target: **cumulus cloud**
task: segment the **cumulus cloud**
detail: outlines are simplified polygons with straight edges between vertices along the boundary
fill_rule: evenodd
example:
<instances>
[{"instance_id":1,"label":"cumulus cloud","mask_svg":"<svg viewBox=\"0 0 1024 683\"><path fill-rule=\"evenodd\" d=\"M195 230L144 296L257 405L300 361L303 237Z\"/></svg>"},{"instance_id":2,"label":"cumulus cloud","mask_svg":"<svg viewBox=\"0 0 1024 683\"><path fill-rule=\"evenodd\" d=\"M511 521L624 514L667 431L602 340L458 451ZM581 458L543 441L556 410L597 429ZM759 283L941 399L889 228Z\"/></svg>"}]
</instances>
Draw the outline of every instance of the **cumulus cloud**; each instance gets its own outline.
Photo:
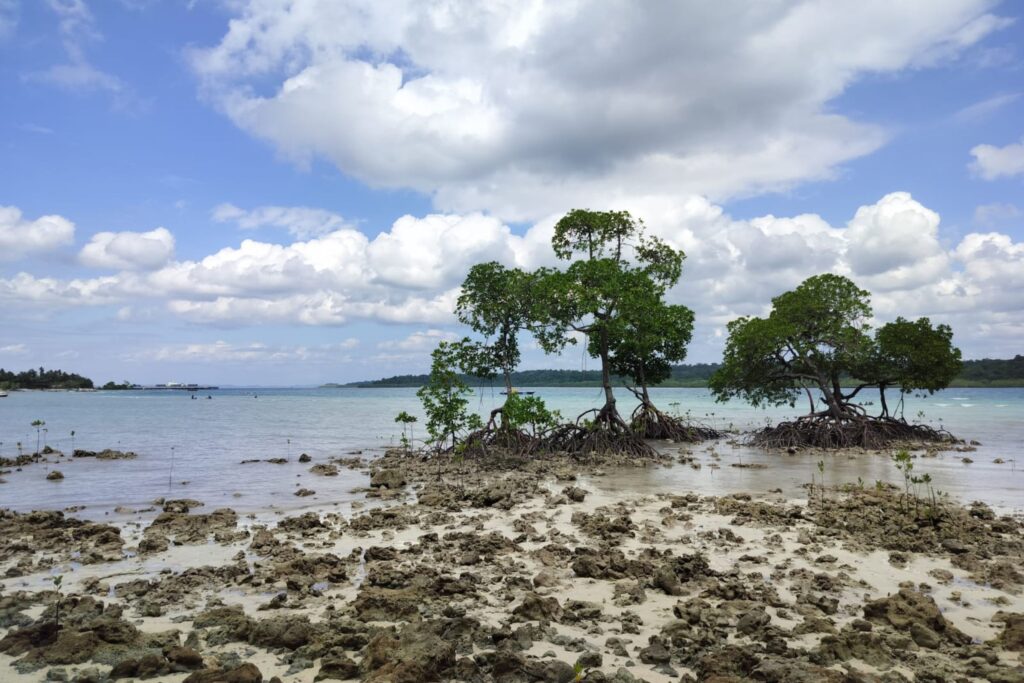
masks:
<instances>
[{"instance_id":1,"label":"cumulus cloud","mask_svg":"<svg viewBox=\"0 0 1024 683\"><path fill-rule=\"evenodd\" d=\"M75 228L73 223L58 215L46 215L33 220L25 219L19 209L13 206L0 206L0 260L13 260L33 252L48 251L73 242Z\"/></svg>"},{"instance_id":2,"label":"cumulus cloud","mask_svg":"<svg viewBox=\"0 0 1024 683\"><path fill-rule=\"evenodd\" d=\"M161 307L175 317L200 325L237 327L264 324L341 325L356 320L415 325L419 330L404 338L382 342L376 351L393 360L421 358L438 339L450 338L460 283L471 264L489 259L528 269L556 263L549 245L554 219L541 220L519 235L491 216L473 215L404 216L373 239L348 227L311 239L283 245L248 239L198 260L173 261L155 270L125 270L113 276L65 281L22 273L0 281L2 310L41 311L88 305L120 307L125 322ZM834 226L817 214L736 219L708 199L697 196L643 198L630 206L636 215L644 218L649 230L687 253L682 280L669 294L670 300L692 306L698 315L692 359L711 360L720 353L723 326L738 315L765 313L772 297L823 271L846 274L871 291L878 319L926 315L951 323L968 353L1012 353L1012 332L1024 309L1024 245L999 231L969 233L950 247L943 243L940 216L905 192L894 192L859 208L846 223Z\"/></svg>"},{"instance_id":3,"label":"cumulus cloud","mask_svg":"<svg viewBox=\"0 0 1024 683\"><path fill-rule=\"evenodd\" d=\"M971 149L970 153L975 159L970 165L972 171L985 180L992 180L1024 174L1024 139L1018 143L1012 143L1002 147L985 144L978 145Z\"/></svg>"},{"instance_id":4,"label":"cumulus cloud","mask_svg":"<svg viewBox=\"0 0 1024 683\"><path fill-rule=\"evenodd\" d=\"M463 2L337 2L330 0L235 2L235 16L218 44L189 53L205 95L236 124L301 164L324 157L352 176L375 186L410 187L432 194L439 209L461 213L483 210L507 220L533 220L577 205L599 207L637 196L698 193L719 200L832 176L841 163L872 151L885 141L885 130L830 112L829 102L862 76L930 66L964 51L1008 22L990 14L988 0L926 0L839 5L800 0L772 3L678 3L534 2L528 5Z\"/></svg>"},{"instance_id":5,"label":"cumulus cloud","mask_svg":"<svg viewBox=\"0 0 1024 683\"><path fill-rule=\"evenodd\" d=\"M175 240L172 234L166 228L160 227L148 232L104 232L96 233L80 252L79 259L83 264L91 267L124 270L151 270L165 266L174 254Z\"/></svg>"},{"instance_id":6,"label":"cumulus cloud","mask_svg":"<svg viewBox=\"0 0 1024 683\"><path fill-rule=\"evenodd\" d=\"M220 223L234 222L242 229L251 230L267 227L283 229L297 239L307 239L324 235L345 228L355 227L338 214L326 210L307 207L262 206L248 211L229 203L217 205L212 213L213 220Z\"/></svg>"}]
</instances>

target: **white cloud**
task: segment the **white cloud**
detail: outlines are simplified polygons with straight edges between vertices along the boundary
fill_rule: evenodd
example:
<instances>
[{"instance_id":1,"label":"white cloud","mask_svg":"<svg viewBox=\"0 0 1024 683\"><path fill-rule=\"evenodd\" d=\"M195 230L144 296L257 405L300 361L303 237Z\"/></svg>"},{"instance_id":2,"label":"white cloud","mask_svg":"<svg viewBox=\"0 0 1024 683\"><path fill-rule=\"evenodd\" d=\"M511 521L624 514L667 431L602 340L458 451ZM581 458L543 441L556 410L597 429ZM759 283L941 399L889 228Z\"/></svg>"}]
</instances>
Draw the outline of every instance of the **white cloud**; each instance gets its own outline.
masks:
<instances>
[{"instance_id":1,"label":"white cloud","mask_svg":"<svg viewBox=\"0 0 1024 683\"><path fill-rule=\"evenodd\" d=\"M229 203L216 206L212 213L213 220L220 223L235 222L240 229L252 230L267 227L284 229L296 239L307 239L324 235L345 228L355 227L338 214L321 209L300 207L263 206L247 211Z\"/></svg>"},{"instance_id":2,"label":"white cloud","mask_svg":"<svg viewBox=\"0 0 1024 683\"><path fill-rule=\"evenodd\" d=\"M160 227L148 232L104 232L96 233L80 252L79 259L83 264L91 267L124 270L152 270L164 266L174 255L175 239L167 229Z\"/></svg>"},{"instance_id":3,"label":"white cloud","mask_svg":"<svg viewBox=\"0 0 1024 683\"><path fill-rule=\"evenodd\" d=\"M494 218L474 214L404 217L374 239L347 227L317 238L284 245L248 240L195 261L174 261L154 271L123 271L113 276L65 281L22 273L0 281L0 310L26 315L86 305L119 307L118 318L127 325L169 315L200 325L242 327L266 324L339 325L358 320L415 325L420 330L405 338L382 342L377 350L394 361L423 356L436 341L451 335L459 284L471 264L490 258L528 269L555 262L549 243L554 219L541 220L519 236ZM816 214L736 220L707 199L695 196L642 198L631 206L635 215L644 218L651 231L687 253L682 282L669 293L671 300L692 306L698 315L692 357L705 360L717 357L723 339L716 332L737 315L765 313L771 298L817 272L844 273L872 292L878 319L925 315L954 324L958 339L969 353L1013 353L1011 331L1024 310L1024 245L1000 232L970 232L951 247L944 246L939 215L903 192L894 192L858 209L847 223L834 226Z\"/></svg>"},{"instance_id":4,"label":"white cloud","mask_svg":"<svg viewBox=\"0 0 1024 683\"><path fill-rule=\"evenodd\" d=\"M13 344L11 345L0 346L0 355L22 355L26 354L28 350L26 344Z\"/></svg>"},{"instance_id":5,"label":"white cloud","mask_svg":"<svg viewBox=\"0 0 1024 683\"><path fill-rule=\"evenodd\" d=\"M33 220L26 220L19 209L13 206L0 206L0 260L13 260L32 252L49 251L72 242L75 228L73 223L58 215L46 215Z\"/></svg>"},{"instance_id":6,"label":"white cloud","mask_svg":"<svg viewBox=\"0 0 1024 683\"><path fill-rule=\"evenodd\" d=\"M410 187L432 194L439 209L461 213L483 210L507 220L533 220L577 206L604 207L645 196L698 193L719 200L833 176L838 164L873 151L886 140L885 130L831 112L829 102L862 76L929 66L956 56L1008 22L987 13L989 0L927 0L841 4L796 0L771 3L610 3L591 0L528 3L422 2L373 3L324 0L236 2L236 14L218 45L189 53L206 97L238 125L302 165L317 157L328 159L345 172L374 186Z\"/></svg>"},{"instance_id":7,"label":"white cloud","mask_svg":"<svg viewBox=\"0 0 1024 683\"><path fill-rule=\"evenodd\" d=\"M1012 143L1002 147L985 144L978 145L971 149L970 153L976 159L969 165L972 171L985 180L993 180L1003 177L1011 177L1017 175L1024 174L1024 139L1019 143Z\"/></svg>"},{"instance_id":8,"label":"white cloud","mask_svg":"<svg viewBox=\"0 0 1024 683\"><path fill-rule=\"evenodd\" d=\"M376 344L379 349L389 350L429 352L441 341L453 341L461 337L453 332L436 329L429 329L415 332L403 339L397 340L387 340Z\"/></svg>"},{"instance_id":9,"label":"white cloud","mask_svg":"<svg viewBox=\"0 0 1024 683\"><path fill-rule=\"evenodd\" d=\"M347 362L351 358L345 353L353 347L348 340L339 344L312 346L301 345L297 346L272 345L256 342L245 344L235 344L220 340L210 343L199 343L167 345L128 354L124 359L131 362L160 362L165 361L180 362L219 363L272 363L332 361L339 362Z\"/></svg>"},{"instance_id":10,"label":"white cloud","mask_svg":"<svg viewBox=\"0 0 1024 683\"><path fill-rule=\"evenodd\" d=\"M1024 214L1022 210L1013 203L994 203L976 206L973 216L973 221L976 225L987 228L997 227L1004 224L1019 220Z\"/></svg>"},{"instance_id":11,"label":"white cloud","mask_svg":"<svg viewBox=\"0 0 1024 683\"><path fill-rule=\"evenodd\" d=\"M128 85L118 77L95 66L88 58L87 49L88 45L104 40L96 24L95 18L84 0L46 0L46 4L57 17L58 30L66 57L66 62L53 64L44 69L23 74L22 78L27 81L49 84L66 90L79 92L102 91L110 94L116 107L120 109L142 109L149 104L140 100Z\"/></svg>"},{"instance_id":12,"label":"white cloud","mask_svg":"<svg viewBox=\"0 0 1024 683\"><path fill-rule=\"evenodd\" d=\"M10 37L14 34L19 20L19 4L18 0L0 0L0 42Z\"/></svg>"}]
</instances>

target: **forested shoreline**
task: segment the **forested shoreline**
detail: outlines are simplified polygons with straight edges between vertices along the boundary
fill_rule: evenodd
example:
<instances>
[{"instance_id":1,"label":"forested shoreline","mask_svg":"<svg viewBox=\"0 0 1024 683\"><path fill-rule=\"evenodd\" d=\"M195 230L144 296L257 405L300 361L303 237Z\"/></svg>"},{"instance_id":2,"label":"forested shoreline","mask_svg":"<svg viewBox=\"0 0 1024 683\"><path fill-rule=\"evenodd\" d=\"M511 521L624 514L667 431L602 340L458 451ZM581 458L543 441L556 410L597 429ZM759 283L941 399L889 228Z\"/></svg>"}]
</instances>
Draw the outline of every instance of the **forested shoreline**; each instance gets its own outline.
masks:
<instances>
[{"instance_id":1,"label":"forested shoreline","mask_svg":"<svg viewBox=\"0 0 1024 683\"><path fill-rule=\"evenodd\" d=\"M1024 355L1017 355L1011 359L992 359L964 360L962 370L956 379L950 384L950 388L989 387L1024 387ZM601 371L595 370L589 371L544 369L514 372L511 379L516 387L601 387ZM670 378L656 386L666 388L687 387L704 388L712 374L722 366L716 363L673 365ZM384 388L419 387L426 383L429 374L400 375L374 380L368 380L342 384L325 384L324 387L367 388ZM463 380L470 386L481 387L498 386L502 383L466 375ZM614 377L613 381L619 386L624 386L628 383L622 377Z\"/></svg>"}]
</instances>

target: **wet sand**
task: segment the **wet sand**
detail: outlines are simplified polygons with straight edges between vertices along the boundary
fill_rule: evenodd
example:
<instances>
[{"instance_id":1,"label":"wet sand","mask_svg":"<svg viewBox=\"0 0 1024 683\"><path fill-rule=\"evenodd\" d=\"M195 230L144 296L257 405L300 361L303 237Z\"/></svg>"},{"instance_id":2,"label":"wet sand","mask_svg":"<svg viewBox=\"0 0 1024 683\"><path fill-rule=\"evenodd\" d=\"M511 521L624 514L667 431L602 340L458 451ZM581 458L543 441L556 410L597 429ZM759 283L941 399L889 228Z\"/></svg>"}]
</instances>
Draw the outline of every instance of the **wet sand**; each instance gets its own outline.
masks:
<instances>
[{"instance_id":1,"label":"wet sand","mask_svg":"<svg viewBox=\"0 0 1024 683\"><path fill-rule=\"evenodd\" d=\"M0 527L0 679L103 681L115 674L157 681L341 680L598 681L760 680L779 681L1022 680L1024 638L1024 532L1020 520L981 504L966 507L946 501L930 520L911 510L892 489L813 490L812 502L779 493L703 495L663 481L684 466L625 467L613 461L578 464L555 459L492 470L434 464L392 453L372 464L341 461L377 486L357 492L352 506L302 500L303 510L238 513L190 502L165 501L144 513L121 512L113 523L79 522L57 514L2 515ZM61 631L56 632L54 574L63 574ZM642 481L662 482L659 487L628 491Z\"/></svg>"}]
</instances>

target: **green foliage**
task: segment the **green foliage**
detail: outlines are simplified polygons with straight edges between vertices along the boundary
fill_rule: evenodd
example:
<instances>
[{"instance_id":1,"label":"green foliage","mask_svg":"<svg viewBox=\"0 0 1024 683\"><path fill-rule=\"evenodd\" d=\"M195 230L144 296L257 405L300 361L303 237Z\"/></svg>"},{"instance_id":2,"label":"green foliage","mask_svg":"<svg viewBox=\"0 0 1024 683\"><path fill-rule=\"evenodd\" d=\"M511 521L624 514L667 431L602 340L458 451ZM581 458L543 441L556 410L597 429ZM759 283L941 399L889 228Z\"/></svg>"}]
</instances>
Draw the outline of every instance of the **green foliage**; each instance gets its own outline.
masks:
<instances>
[{"instance_id":1,"label":"green foliage","mask_svg":"<svg viewBox=\"0 0 1024 683\"><path fill-rule=\"evenodd\" d=\"M496 370L502 373L507 389L511 388L511 375L521 358L518 342L518 333L529 328L532 317L532 291L535 279L533 275L518 269L508 269L495 261L472 266L462 285L456 308L456 313L460 321L489 340L475 362L477 377L491 377Z\"/></svg>"},{"instance_id":2,"label":"green foliage","mask_svg":"<svg viewBox=\"0 0 1024 683\"><path fill-rule=\"evenodd\" d=\"M404 450L408 451L413 442L413 438L412 425L418 421L418 417L411 415L406 411L402 411L394 418L394 422L402 424L402 432L400 437L400 441Z\"/></svg>"},{"instance_id":3,"label":"green foliage","mask_svg":"<svg viewBox=\"0 0 1024 683\"><path fill-rule=\"evenodd\" d=\"M877 386L897 386L903 392L924 391L932 393L948 386L961 370L961 351L952 345L952 328L943 324L933 327L928 317L911 322L899 316L895 321L885 324L876 331L874 347L862 363L853 369L853 375Z\"/></svg>"},{"instance_id":4,"label":"green foliage","mask_svg":"<svg viewBox=\"0 0 1024 683\"><path fill-rule=\"evenodd\" d=\"M128 380L125 380L121 383L117 383L113 381L109 381L102 386L101 389L109 391L130 390L137 387L133 383Z\"/></svg>"},{"instance_id":5,"label":"green foliage","mask_svg":"<svg viewBox=\"0 0 1024 683\"><path fill-rule=\"evenodd\" d=\"M502 408L502 428L517 431L525 431L534 436L554 427L561 421L561 414L557 411L549 411L542 399L536 396L526 396L514 393L509 395Z\"/></svg>"},{"instance_id":6,"label":"green foliage","mask_svg":"<svg viewBox=\"0 0 1024 683\"><path fill-rule=\"evenodd\" d=\"M470 341L465 339L459 342L441 342L432 353L432 363L428 383L417 391L427 416L427 431L435 448L440 449L450 441L451 447L455 448L459 434L480 424L479 416L467 412L468 398L471 390L460 377L458 370L476 351Z\"/></svg>"},{"instance_id":7,"label":"green foliage","mask_svg":"<svg viewBox=\"0 0 1024 683\"><path fill-rule=\"evenodd\" d=\"M740 397L755 405L794 405L801 387L812 384L831 396L842 374L861 358L871 344L864 320L871 315L867 292L856 287L853 282L842 276L826 274L809 278L794 290L772 299L773 309L767 318L745 317L732 321L728 326L729 335L724 353L722 368L712 376L708 386L719 401Z\"/></svg>"},{"instance_id":8,"label":"green foliage","mask_svg":"<svg viewBox=\"0 0 1024 683\"><path fill-rule=\"evenodd\" d=\"M1007 386L1024 386L1024 355L1017 355L1010 359L992 359L970 360L962 362L963 367L958 379L967 382L983 384L1003 384Z\"/></svg>"},{"instance_id":9,"label":"green foliage","mask_svg":"<svg viewBox=\"0 0 1024 683\"><path fill-rule=\"evenodd\" d=\"M902 474L904 481L904 506L910 495L910 489L913 477L912 473L914 467L911 454L906 449L902 449L891 455L891 458L896 468Z\"/></svg>"},{"instance_id":10,"label":"green foliage","mask_svg":"<svg viewBox=\"0 0 1024 683\"><path fill-rule=\"evenodd\" d=\"M63 574L54 575L51 580L57 593L55 605L55 625L58 630L60 629L60 607L62 595L61 591L63 579Z\"/></svg>"},{"instance_id":11,"label":"green foliage","mask_svg":"<svg viewBox=\"0 0 1024 683\"><path fill-rule=\"evenodd\" d=\"M0 388L9 390L20 389L70 389L93 388L93 381L79 375L58 370L46 370L42 366L38 370L33 369L23 372L17 373L0 368Z\"/></svg>"},{"instance_id":12,"label":"green foliage","mask_svg":"<svg viewBox=\"0 0 1024 683\"><path fill-rule=\"evenodd\" d=\"M692 310L682 305L669 305L662 302L659 297L651 297L648 302L630 306L625 313L609 331L609 341L611 349L611 369L615 374L629 379L634 386L648 387L662 383L672 376L673 368L672 363L685 359L688 345L692 338L694 315Z\"/></svg>"},{"instance_id":13,"label":"green foliage","mask_svg":"<svg viewBox=\"0 0 1024 683\"><path fill-rule=\"evenodd\" d=\"M585 335L589 354L600 359L605 397L604 418L617 420L605 412L614 413L612 389L613 358L618 350L620 369L643 374L648 365L655 376L667 377L671 360L653 337L658 333L650 327L655 318L683 311L664 311L662 300L665 290L679 280L684 255L659 240L644 236L642 222L633 219L628 212L601 212L573 209L556 224L552 244L557 257L566 260L581 252L585 257L572 262L565 271L546 269L538 270L534 293L534 333L539 345L548 353L556 353L577 342L577 334ZM651 328L651 336L644 336L642 344L627 346L631 330ZM688 336L685 329L675 339Z\"/></svg>"},{"instance_id":14,"label":"green foliage","mask_svg":"<svg viewBox=\"0 0 1024 683\"><path fill-rule=\"evenodd\" d=\"M709 387L718 401L739 397L755 405L794 405L801 392L813 388L819 390L832 417L849 418L856 412L849 402L863 387L895 385L908 390L936 391L948 385L960 368L960 351L952 346L952 330L944 324L934 328L926 317L912 323L901 318L878 329L873 339L865 321L872 315L868 293L843 276L827 274L810 277L794 290L774 298L772 310L766 318L746 317L731 321L722 366L709 380ZM854 386L848 393L841 389L852 379Z\"/></svg>"}]
</instances>

